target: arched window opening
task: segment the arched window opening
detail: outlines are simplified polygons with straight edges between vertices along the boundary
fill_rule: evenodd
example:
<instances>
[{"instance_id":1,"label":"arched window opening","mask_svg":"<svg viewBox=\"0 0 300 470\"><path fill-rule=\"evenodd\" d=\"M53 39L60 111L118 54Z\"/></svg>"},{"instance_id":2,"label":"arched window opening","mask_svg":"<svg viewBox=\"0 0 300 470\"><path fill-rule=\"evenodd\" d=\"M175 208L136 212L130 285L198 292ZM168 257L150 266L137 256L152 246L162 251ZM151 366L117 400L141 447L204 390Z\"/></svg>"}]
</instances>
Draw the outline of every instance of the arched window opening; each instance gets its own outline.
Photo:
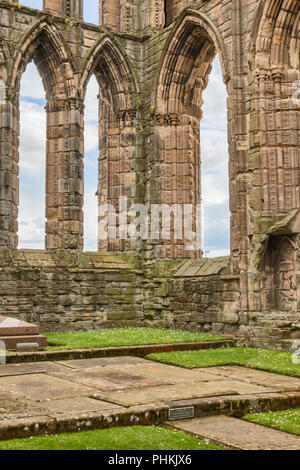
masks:
<instances>
[{"instance_id":1,"label":"arched window opening","mask_svg":"<svg viewBox=\"0 0 300 470\"><path fill-rule=\"evenodd\" d=\"M19 3L24 6L26 6L34 9L43 10L43 0L21 0Z\"/></svg>"},{"instance_id":2,"label":"arched window opening","mask_svg":"<svg viewBox=\"0 0 300 470\"><path fill-rule=\"evenodd\" d=\"M260 288L261 306L263 311L269 311L276 310L292 312L297 312L297 296L296 267L296 259L295 242L293 236L270 236L262 259L261 268L261 284Z\"/></svg>"},{"instance_id":3,"label":"arched window opening","mask_svg":"<svg viewBox=\"0 0 300 470\"><path fill-rule=\"evenodd\" d=\"M170 25L173 22L176 15L175 13L176 9L176 5L175 4L176 0L166 0L164 1L165 19L165 25L166 27Z\"/></svg>"},{"instance_id":4,"label":"arched window opening","mask_svg":"<svg viewBox=\"0 0 300 470\"><path fill-rule=\"evenodd\" d=\"M98 25L99 23L99 0L84 0L83 11L84 22L95 24Z\"/></svg>"},{"instance_id":5,"label":"arched window opening","mask_svg":"<svg viewBox=\"0 0 300 470\"><path fill-rule=\"evenodd\" d=\"M43 86L42 81L34 64L30 63L22 76L20 94L20 153L19 176L19 248L44 249L45 245L45 155L46 133L45 92Z\"/></svg>"},{"instance_id":6,"label":"arched window opening","mask_svg":"<svg viewBox=\"0 0 300 470\"><path fill-rule=\"evenodd\" d=\"M228 155L226 85L223 83L221 65L218 55L212 63L212 70L209 77L208 85L203 94L203 115L200 126L202 197L202 219L203 241L203 257L209 257L222 256L229 255L230 247L230 223L229 200Z\"/></svg>"},{"instance_id":7,"label":"arched window opening","mask_svg":"<svg viewBox=\"0 0 300 470\"><path fill-rule=\"evenodd\" d=\"M98 201L97 197L98 177L98 101L99 87L94 74L90 80L87 89L85 101L85 130L84 134L85 144L84 173L84 251L98 251Z\"/></svg>"}]
</instances>

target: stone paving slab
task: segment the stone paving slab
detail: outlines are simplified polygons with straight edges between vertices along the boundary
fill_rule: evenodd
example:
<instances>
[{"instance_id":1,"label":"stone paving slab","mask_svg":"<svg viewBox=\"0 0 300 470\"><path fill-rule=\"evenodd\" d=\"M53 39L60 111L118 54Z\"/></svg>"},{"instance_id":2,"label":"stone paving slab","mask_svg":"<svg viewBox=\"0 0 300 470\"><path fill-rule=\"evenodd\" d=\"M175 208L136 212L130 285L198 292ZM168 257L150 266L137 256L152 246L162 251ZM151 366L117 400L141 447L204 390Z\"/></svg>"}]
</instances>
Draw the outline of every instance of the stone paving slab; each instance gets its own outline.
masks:
<instances>
[{"instance_id":1,"label":"stone paving slab","mask_svg":"<svg viewBox=\"0 0 300 470\"><path fill-rule=\"evenodd\" d=\"M214 416L212 417L196 418L196 419L173 422L168 422L168 426L187 432L214 443L222 444L232 449L249 450L300 450L300 437L291 434L276 430L238 419L226 416Z\"/></svg>"},{"instance_id":2,"label":"stone paving slab","mask_svg":"<svg viewBox=\"0 0 300 470\"><path fill-rule=\"evenodd\" d=\"M94 399L87 397L78 397L74 398L70 398L61 400L52 400L47 403L47 408L51 410L65 414L66 412L70 413L81 413L97 411L112 410L120 410L123 408L118 405Z\"/></svg>"},{"instance_id":3,"label":"stone paving slab","mask_svg":"<svg viewBox=\"0 0 300 470\"><path fill-rule=\"evenodd\" d=\"M47 413L46 408L40 403L35 402L23 397L19 397L16 392L10 391L9 393L5 392L0 392L0 423L9 420L18 418L22 419L26 417L39 416L43 414Z\"/></svg>"},{"instance_id":4,"label":"stone paving slab","mask_svg":"<svg viewBox=\"0 0 300 470\"><path fill-rule=\"evenodd\" d=\"M92 422L95 429L110 426L134 424L157 424L166 421L169 408L194 405L196 416L202 416L221 413L234 414L240 416L252 410L283 409L299 405L300 392L298 379L291 378L240 367L223 367L195 369L191 370L155 362L132 356L123 357L91 358L54 362L29 363L0 366L0 439L18 436L23 437L45 432L68 432L79 429L78 420L80 416L80 429L88 429Z\"/></svg>"},{"instance_id":5,"label":"stone paving slab","mask_svg":"<svg viewBox=\"0 0 300 470\"><path fill-rule=\"evenodd\" d=\"M226 367L216 367L195 369L202 373L202 372L211 373L214 381L217 375L249 383L271 387L274 389L282 391L300 391L300 379L295 377L284 376L276 373L272 373L240 366L228 366Z\"/></svg>"},{"instance_id":6,"label":"stone paving slab","mask_svg":"<svg viewBox=\"0 0 300 470\"><path fill-rule=\"evenodd\" d=\"M163 380L159 376L156 380L154 377L148 377L146 372L143 374L134 373L134 368L132 371L128 371L125 367L120 370L120 368L114 368L100 366L102 367L97 367L62 371L52 374L52 376L61 377L67 379L73 383L80 384L84 386L93 387L97 389L105 391L129 389L136 388L140 388L170 384L167 380Z\"/></svg>"},{"instance_id":7,"label":"stone paving slab","mask_svg":"<svg viewBox=\"0 0 300 470\"><path fill-rule=\"evenodd\" d=\"M131 406L137 404L143 404L154 401L167 402L183 399L232 395L260 393L264 393L268 390L263 387L231 380L222 380L224 381L208 382L193 382L193 386L188 386L184 384L156 387L148 387L141 390L137 388L123 391L121 390L109 393L103 393L103 399L107 398L123 406Z\"/></svg>"},{"instance_id":8,"label":"stone paving slab","mask_svg":"<svg viewBox=\"0 0 300 470\"><path fill-rule=\"evenodd\" d=\"M66 369L64 366L53 362L44 362L42 363L27 363L23 364L5 365L0 365L0 378L3 377L10 376L23 375L41 373L54 372L65 371Z\"/></svg>"},{"instance_id":9,"label":"stone paving slab","mask_svg":"<svg viewBox=\"0 0 300 470\"><path fill-rule=\"evenodd\" d=\"M191 370L169 365L162 364L148 361L144 361L143 363L139 364L124 364L124 370L138 374L145 375L148 377L159 378L162 380L169 381L174 384L175 383L182 383L205 382L223 380L225 378L221 375L209 373L204 369L195 369ZM112 369L116 369L119 367L117 363L109 367Z\"/></svg>"},{"instance_id":10,"label":"stone paving slab","mask_svg":"<svg viewBox=\"0 0 300 470\"><path fill-rule=\"evenodd\" d=\"M117 365L120 366L130 364L136 365L145 364L149 364L148 360L142 358L131 356L120 356L118 357L98 358L80 359L74 360L56 361L55 363L65 367L68 367L73 369L88 368L99 366L101 367L105 367L113 365Z\"/></svg>"},{"instance_id":11,"label":"stone paving slab","mask_svg":"<svg viewBox=\"0 0 300 470\"><path fill-rule=\"evenodd\" d=\"M78 384L77 385L69 381L43 374L34 374L30 375L5 377L0 378L0 391L11 392L17 393L19 397L23 396L35 401L44 402L55 399L62 398L70 398L70 397L87 395L93 393L93 389L89 389Z\"/></svg>"}]
</instances>

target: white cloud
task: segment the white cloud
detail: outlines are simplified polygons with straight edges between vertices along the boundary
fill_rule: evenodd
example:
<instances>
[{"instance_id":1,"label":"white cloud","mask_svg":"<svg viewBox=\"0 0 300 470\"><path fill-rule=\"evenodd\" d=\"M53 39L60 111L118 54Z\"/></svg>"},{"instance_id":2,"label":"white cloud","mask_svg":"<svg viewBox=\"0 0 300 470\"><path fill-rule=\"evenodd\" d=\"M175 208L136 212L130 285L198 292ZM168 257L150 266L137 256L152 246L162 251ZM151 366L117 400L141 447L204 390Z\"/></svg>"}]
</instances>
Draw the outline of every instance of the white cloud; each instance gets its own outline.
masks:
<instances>
[{"instance_id":1,"label":"white cloud","mask_svg":"<svg viewBox=\"0 0 300 470\"><path fill-rule=\"evenodd\" d=\"M98 124L96 123L89 122L85 122L85 129L84 127L85 133L85 153L90 153L88 152L94 151L98 153Z\"/></svg>"},{"instance_id":2,"label":"white cloud","mask_svg":"<svg viewBox=\"0 0 300 470\"><path fill-rule=\"evenodd\" d=\"M228 248L223 248L225 249L215 250L208 250L204 252L203 256L207 258L211 258L223 256L228 256L230 253L230 249Z\"/></svg>"},{"instance_id":3,"label":"white cloud","mask_svg":"<svg viewBox=\"0 0 300 470\"><path fill-rule=\"evenodd\" d=\"M45 169L45 154L46 132L46 114L43 106L26 101L20 101L20 168L29 173L39 173Z\"/></svg>"},{"instance_id":4,"label":"white cloud","mask_svg":"<svg viewBox=\"0 0 300 470\"><path fill-rule=\"evenodd\" d=\"M220 256L229 252L229 234L230 230L228 165L227 119L226 92L226 88L222 80L222 75L220 63L218 57L214 60L212 71L209 78L208 86L203 95L203 118L201 122L201 130L200 134L201 146L201 167L203 216L203 251L210 251L209 256Z\"/></svg>"},{"instance_id":5,"label":"white cloud","mask_svg":"<svg viewBox=\"0 0 300 470\"><path fill-rule=\"evenodd\" d=\"M98 215L98 208L97 197L95 194L95 189L86 187L85 191L84 216L84 249L87 251L97 251L97 245L98 229L97 225Z\"/></svg>"},{"instance_id":6,"label":"white cloud","mask_svg":"<svg viewBox=\"0 0 300 470\"><path fill-rule=\"evenodd\" d=\"M220 204L224 204L228 203L229 198L228 191L228 179L221 173L215 174L206 173L203 178L202 193L203 191L203 200L204 204L207 208L209 210L209 206ZM207 216L209 217L209 211Z\"/></svg>"},{"instance_id":7,"label":"white cloud","mask_svg":"<svg viewBox=\"0 0 300 470\"><path fill-rule=\"evenodd\" d=\"M45 99L45 92L41 78L37 71L36 67L33 63L29 63L22 77L20 94L24 97L29 97L35 99Z\"/></svg>"},{"instance_id":8,"label":"white cloud","mask_svg":"<svg viewBox=\"0 0 300 470\"><path fill-rule=\"evenodd\" d=\"M32 191L32 188L26 189L21 187L20 195L19 218L19 247L21 248L44 249L45 225L45 212L44 199L40 197L41 189Z\"/></svg>"}]
</instances>

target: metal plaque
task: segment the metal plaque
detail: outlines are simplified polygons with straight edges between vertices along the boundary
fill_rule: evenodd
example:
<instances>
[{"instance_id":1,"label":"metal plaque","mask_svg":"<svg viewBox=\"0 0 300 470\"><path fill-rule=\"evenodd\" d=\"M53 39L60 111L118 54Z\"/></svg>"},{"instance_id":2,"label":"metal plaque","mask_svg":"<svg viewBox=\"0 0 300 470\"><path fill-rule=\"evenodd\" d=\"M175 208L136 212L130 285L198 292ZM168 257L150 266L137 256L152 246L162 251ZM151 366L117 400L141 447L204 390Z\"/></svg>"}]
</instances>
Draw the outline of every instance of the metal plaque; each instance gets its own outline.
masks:
<instances>
[{"instance_id":1,"label":"metal plaque","mask_svg":"<svg viewBox=\"0 0 300 470\"><path fill-rule=\"evenodd\" d=\"M194 407L186 407L182 408L179 408L169 409L169 420L175 420L190 419L194 418Z\"/></svg>"}]
</instances>

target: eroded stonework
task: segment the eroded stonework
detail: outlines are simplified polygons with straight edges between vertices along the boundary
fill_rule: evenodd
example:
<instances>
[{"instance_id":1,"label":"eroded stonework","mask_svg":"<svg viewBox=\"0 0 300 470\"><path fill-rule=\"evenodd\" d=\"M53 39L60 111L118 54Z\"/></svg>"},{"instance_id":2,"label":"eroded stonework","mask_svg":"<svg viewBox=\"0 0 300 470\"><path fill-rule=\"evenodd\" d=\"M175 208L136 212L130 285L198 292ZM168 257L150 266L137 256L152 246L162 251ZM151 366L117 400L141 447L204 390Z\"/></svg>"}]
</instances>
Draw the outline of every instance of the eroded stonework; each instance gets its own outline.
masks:
<instances>
[{"instance_id":1,"label":"eroded stonework","mask_svg":"<svg viewBox=\"0 0 300 470\"><path fill-rule=\"evenodd\" d=\"M44 0L44 11L37 11L24 7L12 0L0 3L0 181L1 313L39 322L46 328L86 328L112 325L115 311L121 318L124 304L132 316L123 319L141 324L162 324L173 327L190 327L239 335L249 342L278 347L281 340L289 347L295 338L299 338L300 308L299 260L300 206L299 194L300 94L300 0L144 0L104 0L99 3L100 26L87 24L82 20L83 8L81 0ZM203 252L186 250L184 240L99 240L100 253L92 256L112 256L116 267L121 256L128 256L133 266L111 272L90 263L90 255L81 253L83 245L83 121L85 92L90 77L94 73L99 83L99 203L118 204L119 196L126 196L130 203L198 204L201 200L199 123L201 118L202 94L208 82L212 61L217 53L220 57L228 98L229 165L231 223L231 254L224 267L209 274L197 269ZM17 251L19 131L19 94L21 77L28 63L33 59L42 77L47 99L46 202L46 251L30 254ZM177 277L186 258L194 258L196 275ZM57 291L56 275L67 279L63 295ZM68 259L64 271L54 260L62 256ZM71 292L87 288L86 293L75 299ZM132 287L132 297L126 301L128 282ZM63 299L65 294L68 300L68 309ZM118 278L122 273L129 281Z\"/></svg>"}]
</instances>

